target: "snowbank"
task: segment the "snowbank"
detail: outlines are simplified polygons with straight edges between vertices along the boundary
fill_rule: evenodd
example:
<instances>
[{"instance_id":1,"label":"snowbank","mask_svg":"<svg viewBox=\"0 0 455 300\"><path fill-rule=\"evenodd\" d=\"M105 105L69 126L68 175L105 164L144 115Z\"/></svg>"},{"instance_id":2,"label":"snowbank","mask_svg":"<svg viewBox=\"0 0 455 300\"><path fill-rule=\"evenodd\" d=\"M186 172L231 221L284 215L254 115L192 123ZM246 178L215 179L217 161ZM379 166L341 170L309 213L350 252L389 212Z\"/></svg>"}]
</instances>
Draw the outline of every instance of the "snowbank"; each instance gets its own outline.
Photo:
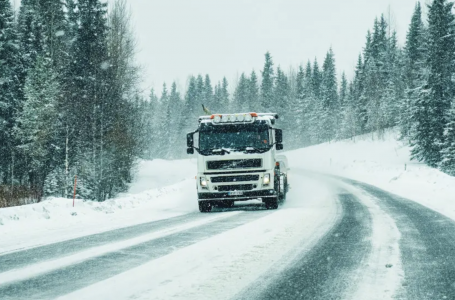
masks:
<instances>
[{"instance_id":1,"label":"snowbank","mask_svg":"<svg viewBox=\"0 0 455 300\"><path fill-rule=\"evenodd\" d=\"M287 153L291 168L303 169L326 173L345 177L368 183L401 196L418 202L455 220L455 178L415 161L410 161L410 147L397 140L397 131L388 131L383 138L379 139L373 134L356 137L356 141L350 140L323 144L293 151Z\"/></svg>"},{"instance_id":2,"label":"snowbank","mask_svg":"<svg viewBox=\"0 0 455 300\"><path fill-rule=\"evenodd\" d=\"M171 217L197 211L196 195L194 189L194 176L196 169L194 160L167 161L161 160L140 162L137 178L130 188L129 192L118 197L101 203L76 199L75 208L72 207L72 200L60 198L49 198L40 203L23 206L0 209L0 253L73 238L80 236Z\"/></svg>"}]
</instances>

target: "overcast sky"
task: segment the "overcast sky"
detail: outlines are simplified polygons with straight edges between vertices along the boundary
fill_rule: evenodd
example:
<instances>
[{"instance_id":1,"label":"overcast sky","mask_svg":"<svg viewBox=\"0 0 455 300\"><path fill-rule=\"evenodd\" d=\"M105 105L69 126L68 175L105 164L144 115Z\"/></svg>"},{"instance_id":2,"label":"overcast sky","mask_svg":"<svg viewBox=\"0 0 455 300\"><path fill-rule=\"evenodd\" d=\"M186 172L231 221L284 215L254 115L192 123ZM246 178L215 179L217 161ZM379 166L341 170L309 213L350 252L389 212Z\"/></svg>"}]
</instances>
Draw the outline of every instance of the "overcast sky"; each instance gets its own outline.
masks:
<instances>
[{"instance_id":1,"label":"overcast sky","mask_svg":"<svg viewBox=\"0 0 455 300\"><path fill-rule=\"evenodd\" d=\"M264 62L264 53L270 50L276 67L280 65L283 69L288 70L290 66L295 67L317 57L320 64L330 46L334 50L339 76L343 70L351 78L359 52L363 49L367 30L372 27L375 17L383 13L388 17L390 11L393 28L398 32L400 44L404 43L407 29L417 0L127 0L130 5L133 16L134 27L139 48L137 59L144 68L144 78L143 89L148 90L153 87L160 92L163 81L170 85L175 79L182 90L186 87L187 79L190 74L210 74L213 82L221 80L223 76L227 76L232 88L241 72L249 73L254 69L259 74ZM421 3L427 3L431 0L422 0ZM11 0L19 4L20 0Z\"/></svg>"},{"instance_id":2,"label":"overcast sky","mask_svg":"<svg viewBox=\"0 0 455 300\"><path fill-rule=\"evenodd\" d=\"M280 65L283 69L298 65L316 57L321 62L329 47L333 47L339 76L343 70L351 77L359 53L363 48L367 30L372 27L374 18L382 13L388 15L390 10L394 27L398 32L400 44L404 43L406 32L415 6L416 0L227 0L128 0L131 6L139 46L138 61L145 66L144 88L154 87L160 91L163 82L171 83L175 79L183 89L190 74L210 74L212 81L218 81L225 75L233 86L238 75L244 72L250 73L253 68L259 73L263 65L265 52L270 50L276 67Z\"/></svg>"}]
</instances>

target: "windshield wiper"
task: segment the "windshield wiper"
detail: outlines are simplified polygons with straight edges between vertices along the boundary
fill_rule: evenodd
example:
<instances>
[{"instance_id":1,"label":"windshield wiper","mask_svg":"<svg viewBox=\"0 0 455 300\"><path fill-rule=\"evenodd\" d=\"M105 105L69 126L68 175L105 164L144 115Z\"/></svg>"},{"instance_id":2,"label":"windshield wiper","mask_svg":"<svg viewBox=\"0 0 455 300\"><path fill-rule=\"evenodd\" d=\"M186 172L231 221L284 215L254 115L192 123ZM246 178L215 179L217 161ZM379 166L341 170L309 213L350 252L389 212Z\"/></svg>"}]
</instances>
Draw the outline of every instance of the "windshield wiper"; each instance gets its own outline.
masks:
<instances>
[{"instance_id":1,"label":"windshield wiper","mask_svg":"<svg viewBox=\"0 0 455 300\"><path fill-rule=\"evenodd\" d=\"M270 148L259 148L248 146L249 147L244 147L237 150L242 151L244 151L244 153L264 153L270 150Z\"/></svg>"},{"instance_id":2,"label":"windshield wiper","mask_svg":"<svg viewBox=\"0 0 455 300\"><path fill-rule=\"evenodd\" d=\"M221 152L222 155L229 154L230 154L230 151L226 149L222 148L219 148L215 149L209 149L209 151L213 152L211 153Z\"/></svg>"}]
</instances>

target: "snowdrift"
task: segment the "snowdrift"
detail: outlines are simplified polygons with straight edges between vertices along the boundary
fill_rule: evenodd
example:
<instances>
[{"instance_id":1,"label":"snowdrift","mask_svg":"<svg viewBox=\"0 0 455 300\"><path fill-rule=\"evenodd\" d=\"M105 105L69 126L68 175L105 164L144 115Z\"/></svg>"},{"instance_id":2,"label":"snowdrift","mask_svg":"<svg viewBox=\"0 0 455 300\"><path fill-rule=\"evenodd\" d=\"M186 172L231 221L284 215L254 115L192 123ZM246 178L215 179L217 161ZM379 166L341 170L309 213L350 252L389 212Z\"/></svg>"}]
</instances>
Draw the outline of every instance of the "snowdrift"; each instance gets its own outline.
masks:
<instances>
[{"instance_id":1,"label":"snowdrift","mask_svg":"<svg viewBox=\"0 0 455 300\"><path fill-rule=\"evenodd\" d=\"M417 161L411 161L410 156L411 148L398 140L398 132L390 129L382 138L378 138L376 134L370 134L356 137L355 139L323 144L293 151L287 153L291 168L303 169L340 176L360 181L373 185L401 196L418 202L455 220L455 178Z\"/></svg>"},{"instance_id":2,"label":"snowdrift","mask_svg":"<svg viewBox=\"0 0 455 300\"><path fill-rule=\"evenodd\" d=\"M64 240L113 229L152 221L198 211L194 188L195 160L168 161L160 160L140 161L137 177L129 192L121 195L117 198L102 202L85 201L77 198L73 209L72 204L72 199L56 198L49 198L39 203L16 207L12 207L0 209L0 254L14 249L25 248L42 244Z\"/></svg>"}]
</instances>

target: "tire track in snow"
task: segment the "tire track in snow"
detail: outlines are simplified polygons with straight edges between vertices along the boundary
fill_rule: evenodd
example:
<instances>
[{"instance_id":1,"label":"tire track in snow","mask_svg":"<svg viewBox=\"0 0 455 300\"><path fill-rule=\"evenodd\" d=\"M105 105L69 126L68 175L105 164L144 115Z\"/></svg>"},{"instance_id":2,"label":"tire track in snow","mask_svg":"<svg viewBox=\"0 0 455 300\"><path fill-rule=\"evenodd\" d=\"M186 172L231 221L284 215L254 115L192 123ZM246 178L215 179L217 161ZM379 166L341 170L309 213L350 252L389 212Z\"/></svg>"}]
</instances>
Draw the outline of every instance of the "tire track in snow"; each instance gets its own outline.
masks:
<instances>
[{"instance_id":1,"label":"tire track in snow","mask_svg":"<svg viewBox=\"0 0 455 300\"><path fill-rule=\"evenodd\" d=\"M285 269L277 274L265 276L253 284L242 293L238 295L238 299L341 299L343 295L352 285L351 277L370 253L371 247L368 238L371 234L371 217L367 208L355 197L351 194L343 192L338 195L344 213L338 223L309 251L305 249L296 258L287 264Z\"/></svg>"},{"instance_id":2,"label":"tire track in snow","mask_svg":"<svg viewBox=\"0 0 455 300\"><path fill-rule=\"evenodd\" d=\"M154 221L132 226L126 227L73 239L50 244L31 248L29 249L11 252L7 254L0 255L0 273L53 259L63 256L67 256L81 251L87 249L101 246L118 241L134 238L144 234L147 234L190 221L202 220L211 216L198 213L192 213L167 219Z\"/></svg>"},{"instance_id":3,"label":"tire track in snow","mask_svg":"<svg viewBox=\"0 0 455 300\"><path fill-rule=\"evenodd\" d=\"M110 277L138 266L152 260L201 241L223 232L229 230L270 214L273 211L256 211L252 212L238 212L229 217L214 221L207 225L202 225L192 229L184 230L130 247L86 260L80 263L62 268L39 276L5 285L0 285L0 299L41 299L54 298L82 288L96 282Z\"/></svg>"},{"instance_id":4,"label":"tire track in snow","mask_svg":"<svg viewBox=\"0 0 455 300\"><path fill-rule=\"evenodd\" d=\"M403 269L405 277L402 290L396 297L400 299L455 299L455 222L439 213L434 211L415 202L387 192L370 185L345 178L344 181L357 187L376 197L381 208L393 217L401 234L400 245Z\"/></svg>"}]
</instances>

